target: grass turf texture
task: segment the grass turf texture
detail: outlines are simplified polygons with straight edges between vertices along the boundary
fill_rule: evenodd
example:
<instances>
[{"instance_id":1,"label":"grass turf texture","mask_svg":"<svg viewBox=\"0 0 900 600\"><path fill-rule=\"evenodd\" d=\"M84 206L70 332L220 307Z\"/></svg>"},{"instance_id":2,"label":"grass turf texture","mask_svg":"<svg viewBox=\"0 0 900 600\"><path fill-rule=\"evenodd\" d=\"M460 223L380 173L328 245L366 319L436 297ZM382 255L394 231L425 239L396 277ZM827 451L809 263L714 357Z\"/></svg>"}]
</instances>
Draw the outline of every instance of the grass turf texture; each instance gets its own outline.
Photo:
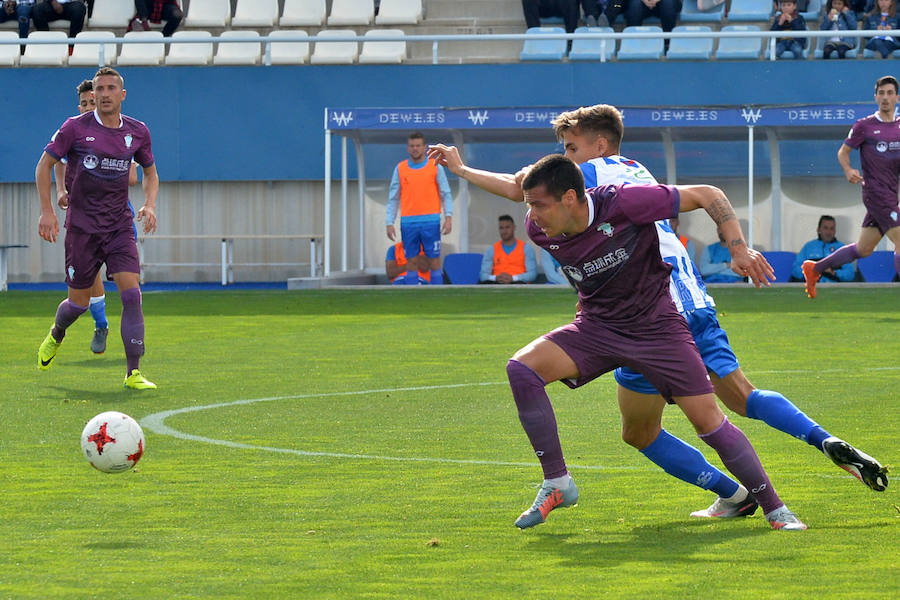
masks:
<instances>
[{"instance_id":1,"label":"grass turf texture","mask_svg":"<svg viewBox=\"0 0 900 600\"><path fill-rule=\"evenodd\" d=\"M542 474L516 416L504 369L511 352L571 317L575 298L569 290L517 289L335 290L296 292L189 292L144 294L148 352L141 367L161 389L143 393L123 389L124 353L117 332L121 307L116 294L106 296L113 329L106 354L96 357L88 351L93 323L87 313L72 327L50 372L38 372L35 356L62 294L17 292L0 294L0 419L1 597L360 598L707 598L892 597L900 587L898 481L881 494L872 492L807 445L754 420L732 418L750 436L783 499L811 528L803 533L772 532L761 516L731 521L697 520L688 514L711 503L712 495L666 475L620 440L613 378L608 376L574 392L557 383L550 387L566 454L582 493L579 507L555 511L543 525L521 533L512 522L532 501ZM721 319L748 375L758 387L781 391L826 428L888 464L898 464L898 289L841 289L830 285L812 302L798 289L715 289ZM119 410L140 419L160 411L263 398L276 399L171 415L165 425L195 436L284 450L234 448L146 431L147 453L134 471L116 476L94 472L80 454L79 435L85 422L100 411ZM669 407L663 425L721 464L676 408Z\"/></svg>"}]
</instances>

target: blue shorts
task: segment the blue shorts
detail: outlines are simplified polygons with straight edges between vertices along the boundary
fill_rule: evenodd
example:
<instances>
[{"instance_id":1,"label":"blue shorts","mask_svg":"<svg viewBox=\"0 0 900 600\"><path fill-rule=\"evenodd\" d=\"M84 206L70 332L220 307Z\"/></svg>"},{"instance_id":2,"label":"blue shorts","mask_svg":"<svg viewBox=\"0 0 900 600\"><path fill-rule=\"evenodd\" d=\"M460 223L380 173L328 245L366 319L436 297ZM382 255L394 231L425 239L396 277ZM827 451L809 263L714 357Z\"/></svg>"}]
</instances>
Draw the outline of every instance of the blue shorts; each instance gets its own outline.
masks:
<instances>
[{"instance_id":1,"label":"blue shorts","mask_svg":"<svg viewBox=\"0 0 900 600\"><path fill-rule=\"evenodd\" d=\"M687 314L686 319L694 339L707 370L716 374L719 378L723 378L739 368L739 364L735 355L731 348L725 331L718 322L714 308L702 308ZM626 367L615 369L614 376L617 382L625 388L638 393L657 395L660 394L643 375Z\"/></svg>"},{"instance_id":2,"label":"blue shorts","mask_svg":"<svg viewBox=\"0 0 900 600\"><path fill-rule=\"evenodd\" d=\"M417 222L411 222L401 219L401 239L403 244L404 254L408 257L417 256L422 249L427 258L439 258L441 251L441 243L440 218L435 221Z\"/></svg>"}]
</instances>

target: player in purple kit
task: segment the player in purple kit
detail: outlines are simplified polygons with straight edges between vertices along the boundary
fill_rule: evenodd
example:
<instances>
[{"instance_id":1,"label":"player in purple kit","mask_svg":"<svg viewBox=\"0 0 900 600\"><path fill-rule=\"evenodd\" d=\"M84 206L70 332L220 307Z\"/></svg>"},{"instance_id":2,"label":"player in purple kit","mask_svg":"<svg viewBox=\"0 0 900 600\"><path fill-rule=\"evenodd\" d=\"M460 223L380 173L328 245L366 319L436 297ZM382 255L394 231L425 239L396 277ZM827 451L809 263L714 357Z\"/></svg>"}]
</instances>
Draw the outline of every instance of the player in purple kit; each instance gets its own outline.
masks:
<instances>
[{"instance_id":1,"label":"player in purple kit","mask_svg":"<svg viewBox=\"0 0 900 600\"><path fill-rule=\"evenodd\" d=\"M898 97L898 80L892 76L883 76L875 82L875 100L878 105L878 112L856 121L838 152L838 160L849 183L862 184L862 200L867 211L862 224L862 230L857 242L843 246L819 261L807 260L801 266L804 276L807 296L816 298L816 285L823 271L869 256L885 235L894 243L894 269L900 274L900 208L898 204L898 178L900 174L900 122L895 113ZM853 149L859 149L861 166L864 176L851 167L850 154Z\"/></svg>"},{"instance_id":2,"label":"player in purple kit","mask_svg":"<svg viewBox=\"0 0 900 600\"><path fill-rule=\"evenodd\" d=\"M553 154L534 165L521 183L528 208L528 233L533 242L550 252L579 291L579 311L573 322L538 339L516 353L506 367L521 422L542 465L545 480L532 506L515 522L521 529L542 523L551 510L576 504L579 492L565 465L553 410L544 387L557 379L574 388L624 364L643 373L666 398L677 403L705 442L715 449L729 470L753 493L774 529L799 530L806 528L778 497L746 436L721 413L690 331L668 295L669 265L661 260L654 221L675 216L681 211L704 208L726 235L735 268L759 285L773 277L772 269L760 254L747 247L732 207L720 189L708 186L603 186L589 190L585 199L581 170L567 158ZM430 149L430 157L440 161L443 153L456 151L438 144ZM466 180L478 184L470 168Z\"/></svg>"},{"instance_id":3,"label":"player in purple kit","mask_svg":"<svg viewBox=\"0 0 900 600\"><path fill-rule=\"evenodd\" d=\"M50 197L52 168L62 157L67 158L67 174L71 170L65 241L67 296L58 307L55 324L38 349L38 366L43 370L49 369L69 326L88 308L91 287L102 264L118 286L123 307L120 330L125 348L127 366L124 386L133 389L151 389L157 387L140 373L139 364L144 351L144 324L139 283L140 266L128 197L128 179L132 158L142 166L144 171L143 188L145 203L136 214L146 234L156 230L155 210L159 181L152 152L150 132L144 123L120 113L126 95L123 79L114 69L103 67L94 76L92 88L97 109L67 120L54 135L36 166L35 175L41 206L38 235L50 242L56 242L60 227Z\"/></svg>"}]
</instances>

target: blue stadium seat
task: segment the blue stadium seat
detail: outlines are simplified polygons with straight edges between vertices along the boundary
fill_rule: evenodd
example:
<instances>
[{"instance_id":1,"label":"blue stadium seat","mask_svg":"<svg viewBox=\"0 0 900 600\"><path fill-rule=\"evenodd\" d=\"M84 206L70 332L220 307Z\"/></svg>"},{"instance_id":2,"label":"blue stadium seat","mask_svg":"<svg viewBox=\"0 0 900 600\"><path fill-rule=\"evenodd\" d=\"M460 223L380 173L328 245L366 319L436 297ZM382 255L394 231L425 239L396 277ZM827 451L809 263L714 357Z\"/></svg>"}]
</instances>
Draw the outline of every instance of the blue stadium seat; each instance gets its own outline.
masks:
<instances>
[{"instance_id":1,"label":"blue stadium seat","mask_svg":"<svg viewBox=\"0 0 900 600\"><path fill-rule=\"evenodd\" d=\"M819 59L823 59L824 57L823 49L828 40L827 36L826 37L811 38L810 43L815 45L814 58ZM846 58L854 58L858 56L860 46L859 41L856 47L850 49L845 53ZM836 54L832 53L832 59L836 58Z\"/></svg>"},{"instance_id":2,"label":"blue stadium seat","mask_svg":"<svg viewBox=\"0 0 900 600\"><path fill-rule=\"evenodd\" d=\"M604 53L602 47L604 40L595 39L587 40L574 39L568 57L570 61L577 60L600 60L605 53L605 60L611 60L615 54L616 46L616 41L613 39L605 40L606 48ZM575 33L613 33L614 30L610 27L580 27L575 30Z\"/></svg>"},{"instance_id":3,"label":"blue stadium seat","mask_svg":"<svg viewBox=\"0 0 900 600\"><path fill-rule=\"evenodd\" d=\"M689 60L709 60L713 49L713 40L711 36L708 38L673 38L670 42L669 48L666 54L668 59ZM711 33L710 26L694 25L687 26L676 26L672 32L696 32Z\"/></svg>"},{"instance_id":4,"label":"blue stadium seat","mask_svg":"<svg viewBox=\"0 0 900 600\"><path fill-rule=\"evenodd\" d=\"M803 48L801 57L799 59L795 59L792 53L788 56L786 52L780 60L800 60L807 59L809 55L810 46L816 42L814 40L808 39L807 42L807 46ZM770 48L769 41L767 38L765 46L764 58L767 60L770 58Z\"/></svg>"},{"instance_id":5,"label":"blue stadium seat","mask_svg":"<svg viewBox=\"0 0 900 600\"><path fill-rule=\"evenodd\" d=\"M807 10L799 12L803 16L808 26L813 26L820 23L822 9L825 4L822 0L809 0L807 6Z\"/></svg>"},{"instance_id":6,"label":"blue stadium seat","mask_svg":"<svg viewBox=\"0 0 900 600\"><path fill-rule=\"evenodd\" d=\"M866 282L892 282L897 273L894 267L893 255L894 251L875 251L868 257L857 260L858 269L862 274Z\"/></svg>"},{"instance_id":7,"label":"blue stadium seat","mask_svg":"<svg viewBox=\"0 0 900 600\"><path fill-rule=\"evenodd\" d=\"M863 46L863 58L881 58L881 54L877 52L864 48L867 39L863 38L861 41L861 45ZM896 58L900 57L900 49L893 51L891 58Z\"/></svg>"},{"instance_id":8,"label":"blue stadium seat","mask_svg":"<svg viewBox=\"0 0 900 600\"><path fill-rule=\"evenodd\" d=\"M786 283L790 281L791 273L796 254L794 252L782 251L768 251L762 253L775 270L776 283Z\"/></svg>"},{"instance_id":9,"label":"blue stadium seat","mask_svg":"<svg viewBox=\"0 0 900 600\"><path fill-rule=\"evenodd\" d=\"M662 57L664 50L664 41L662 37L657 38L631 39L622 39L620 47L617 56L619 61L626 60L658 60ZM629 26L624 29L622 33L657 33L662 34L662 29L658 26Z\"/></svg>"},{"instance_id":10,"label":"blue stadium seat","mask_svg":"<svg viewBox=\"0 0 900 600\"><path fill-rule=\"evenodd\" d=\"M699 10L697 6L697 0L684 0L681 13L680 12L679 21L685 23L704 23L708 22L717 23L721 22L724 14L725 2L711 9L703 11Z\"/></svg>"},{"instance_id":11,"label":"blue stadium seat","mask_svg":"<svg viewBox=\"0 0 900 600\"><path fill-rule=\"evenodd\" d=\"M720 38L716 54L716 58L720 60L733 60L737 59L752 60L758 59L762 48L762 38L748 37L735 37L731 38ZM759 32L760 28L755 25L730 25L722 28L721 32L734 31L750 31Z\"/></svg>"},{"instance_id":12,"label":"blue stadium seat","mask_svg":"<svg viewBox=\"0 0 900 600\"><path fill-rule=\"evenodd\" d=\"M727 19L729 23L740 22L747 22L768 21L772 15L773 9L773 3L769 0L731 0L731 4Z\"/></svg>"},{"instance_id":13,"label":"blue stadium seat","mask_svg":"<svg viewBox=\"0 0 900 600\"><path fill-rule=\"evenodd\" d=\"M523 45L523 49L520 55L520 60L543 61L560 61L565 56L567 43L565 39L526 39ZM533 27L526 30L526 35L536 35L550 33L559 33L564 34L565 30L561 27Z\"/></svg>"},{"instance_id":14,"label":"blue stadium seat","mask_svg":"<svg viewBox=\"0 0 900 600\"><path fill-rule=\"evenodd\" d=\"M461 285L472 284L478 284L482 260L482 254L478 253L455 253L446 255L443 260L443 270L446 277L446 283Z\"/></svg>"}]
</instances>

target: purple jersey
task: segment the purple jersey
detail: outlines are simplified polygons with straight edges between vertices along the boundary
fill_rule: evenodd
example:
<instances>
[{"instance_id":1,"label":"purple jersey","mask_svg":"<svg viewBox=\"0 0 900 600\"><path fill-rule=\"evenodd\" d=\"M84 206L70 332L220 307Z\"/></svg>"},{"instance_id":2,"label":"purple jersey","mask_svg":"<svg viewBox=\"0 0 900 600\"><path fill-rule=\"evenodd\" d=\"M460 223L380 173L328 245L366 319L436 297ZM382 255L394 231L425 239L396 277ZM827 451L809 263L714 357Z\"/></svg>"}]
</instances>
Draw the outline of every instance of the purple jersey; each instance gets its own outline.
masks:
<instances>
[{"instance_id":1,"label":"purple jersey","mask_svg":"<svg viewBox=\"0 0 900 600\"><path fill-rule=\"evenodd\" d=\"M668 290L671 267L661 259L655 221L678 216L680 199L675 187L660 185L639 185L625 184L593 188L586 191L589 212L587 230L571 237L562 236L549 238L528 218L526 231L534 243L547 250L559 263L578 291L581 310L585 316L616 323L654 318L663 311L676 312Z\"/></svg>"},{"instance_id":2,"label":"purple jersey","mask_svg":"<svg viewBox=\"0 0 900 600\"><path fill-rule=\"evenodd\" d=\"M55 134L44 150L58 160L66 157L66 184L70 194L65 227L89 233L105 232L133 228L133 214L129 205L128 176L132 157L145 168L154 164L149 130L144 123L123 114L119 128L110 128L103 126L95 112L88 112L68 119Z\"/></svg>"},{"instance_id":3,"label":"purple jersey","mask_svg":"<svg viewBox=\"0 0 900 600\"><path fill-rule=\"evenodd\" d=\"M897 205L898 199L898 176L900 176L900 118L888 123L881 121L877 113L856 121L844 142L850 148L859 149L861 166L864 179L862 190L862 196L865 206L877 209L889 209Z\"/></svg>"}]
</instances>

